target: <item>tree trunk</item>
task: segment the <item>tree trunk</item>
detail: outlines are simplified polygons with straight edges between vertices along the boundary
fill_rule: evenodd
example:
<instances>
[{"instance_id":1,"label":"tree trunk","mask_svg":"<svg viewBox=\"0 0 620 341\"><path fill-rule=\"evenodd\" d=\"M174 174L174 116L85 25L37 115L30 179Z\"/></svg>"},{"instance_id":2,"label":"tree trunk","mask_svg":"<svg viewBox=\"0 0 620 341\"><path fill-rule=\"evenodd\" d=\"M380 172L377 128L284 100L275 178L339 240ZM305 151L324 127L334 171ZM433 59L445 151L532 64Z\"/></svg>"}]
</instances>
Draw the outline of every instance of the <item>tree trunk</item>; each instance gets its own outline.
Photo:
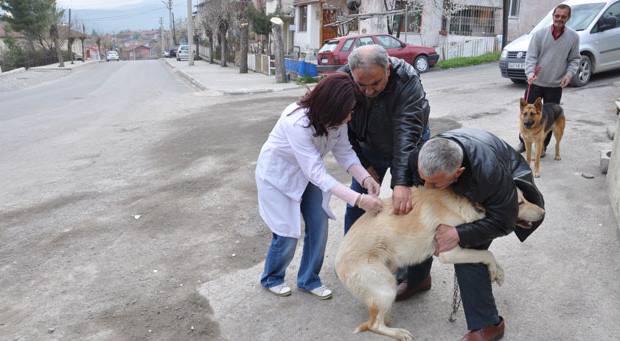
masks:
<instances>
[{"instance_id":1,"label":"tree trunk","mask_svg":"<svg viewBox=\"0 0 620 341\"><path fill-rule=\"evenodd\" d=\"M227 65L226 57L227 53L227 48L226 31L224 30L220 30L221 53L220 64L222 67L226 67Z\"/></svg>"},{"instance_id":2,"label":"tree trunk","mask_svg":"<svg viewBox=\"0 0 620 341\"><path fill-rule=\"evenodd\" d=\"M209 63L212 64L214 63L214 46L213 35L212 33L208 35L209 41Z\"/></svg>"},{"instance_id":3,"label":"tree trunk","mask_svg":"<svg viewBox=\"0 0 620 341\"><path fill-rule=\"evenodd\" d=\"M79 39L81 40L82 56L82 62L85 62L86 57L85 56L84 39L84 38Z\"/></svg>"},{"instance_id":4,"label":"tree trunk","mask_svg":"<svg viewBox=\"0 0 620 341\"><path fill-rule=\"evenodd\" d=\"M240 49L240 73L248 73L248 65L247 61L248 57L248 34L249 28L247 23L243 23L241 26Z\"/></svg>"},{"instance_id":5,"label":"tree trunk","mask_svg":"<svg viewBox=\"0 0 620 341\"><path fill-rule=\"evenodd\" d=\"M272 31L274 38L275 51L276 83L287 83L284 61L283 39L282 36L282 26L273 24L272 27Z\"/></svg>"}]
</instances>

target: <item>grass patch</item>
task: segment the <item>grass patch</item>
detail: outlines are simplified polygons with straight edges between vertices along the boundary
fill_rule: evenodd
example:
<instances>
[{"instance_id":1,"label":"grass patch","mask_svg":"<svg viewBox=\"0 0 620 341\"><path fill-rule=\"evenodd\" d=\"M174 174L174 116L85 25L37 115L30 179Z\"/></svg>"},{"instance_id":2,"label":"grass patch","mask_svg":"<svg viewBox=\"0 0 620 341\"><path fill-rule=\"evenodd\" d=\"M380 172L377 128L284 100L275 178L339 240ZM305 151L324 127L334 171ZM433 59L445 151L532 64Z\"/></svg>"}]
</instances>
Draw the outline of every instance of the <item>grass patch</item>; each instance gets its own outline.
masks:
<instances>
[{"instance_id":1,"label":"grass patch","mask_svg":"<svg viewBox=\"0 0 620 341\"><path fill-rule=\"evenodd\" d=\"M311 76L301 76L303 77L298 77L295 79L296 83L301 84L317 83L319 79Z\"/></svg>"},{"instance_id":2,"label":"grass patch","mask_svg":"<svg viewBox=\"0 0 620 341\"><path fill-rule=\"evenodd\" d=\"M440 61L439 60L437 64L441 69L445 69L461 67L476 65L491 62L498 61L500 56L500 52L493 52L491 53L487 53L479 56L471 57L458 57Z\"/></svg>"}]
</instances>

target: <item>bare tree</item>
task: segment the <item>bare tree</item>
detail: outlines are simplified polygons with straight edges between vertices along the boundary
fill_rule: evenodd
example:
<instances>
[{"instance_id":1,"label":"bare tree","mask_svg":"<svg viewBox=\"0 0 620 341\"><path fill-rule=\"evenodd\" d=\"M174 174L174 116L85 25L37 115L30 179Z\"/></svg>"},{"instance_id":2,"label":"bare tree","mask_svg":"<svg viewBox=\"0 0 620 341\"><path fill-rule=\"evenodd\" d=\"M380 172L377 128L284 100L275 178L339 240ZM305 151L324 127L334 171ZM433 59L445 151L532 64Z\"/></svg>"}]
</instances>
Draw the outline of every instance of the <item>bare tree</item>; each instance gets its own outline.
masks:
<instances>
[{"instance_id":1,"label":"bare tree","mask_svg":"<svg viewBox=\"0 0 620 341\"><path fill-rule=\"evenodd\" d=\"M217 36L220 49L220 66L227 66L226 55L227 57L227 34L230 27L231 19L229 9L229 1L223 0L209 0L205 6L205 20L210 27L212 32Z\"/></svg>"},{"instance_id":2,"label":"bare tree","mask_svg":"<svg viewBox=\"0 0 620 341\"><path fill-rule=\"evenodd\" d=\"M49 32L51 40L52 38L54 48L58 59L59 64L58 67L64 67L64 59L62 53L61 47L59 43L59 32L58 27L61 22L64 15L64 9L59 9L55 7L54 11L56 14L55 19L51 21L51 26Z\"/></svg>"},{"instance_id":3,"label":"bare tree","mask_svg":"<svg viewBox=\"0 0 620 341\"><path fill-rule=\"evenodd\" d=\"M248 67L247 63L249 40L248 42L249 29L248 6L249 0L240 0L231 3L230 7L233 13L233 18L235 19L234 26L239 27L239 49L240 53L239 60L240 73L248 73Z\"/></svg>"}]
</instances>

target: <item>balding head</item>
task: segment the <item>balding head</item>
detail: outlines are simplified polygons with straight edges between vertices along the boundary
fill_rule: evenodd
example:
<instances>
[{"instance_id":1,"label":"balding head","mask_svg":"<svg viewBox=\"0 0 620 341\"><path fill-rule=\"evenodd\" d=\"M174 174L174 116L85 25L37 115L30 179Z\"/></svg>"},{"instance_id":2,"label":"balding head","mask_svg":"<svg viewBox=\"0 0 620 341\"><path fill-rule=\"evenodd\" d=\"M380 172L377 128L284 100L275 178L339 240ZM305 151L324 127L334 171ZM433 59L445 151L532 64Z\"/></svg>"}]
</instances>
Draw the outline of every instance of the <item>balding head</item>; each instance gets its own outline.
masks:
<instances>
[{"instance_id":1,"label":"balding head","mask_svg":"<svg viewBox=\"0 0 620 341\"><path fill-rule=\"evenodd\" d=\"M372 44L374 45L367 45L359 47L353 50L350 54L348 58L348 62L351 72L359 68L364 68L374 66L379 66L386 70L388 69L389 64L389 60L387 52L381 45Z\"/></svg>"}]
</instances>

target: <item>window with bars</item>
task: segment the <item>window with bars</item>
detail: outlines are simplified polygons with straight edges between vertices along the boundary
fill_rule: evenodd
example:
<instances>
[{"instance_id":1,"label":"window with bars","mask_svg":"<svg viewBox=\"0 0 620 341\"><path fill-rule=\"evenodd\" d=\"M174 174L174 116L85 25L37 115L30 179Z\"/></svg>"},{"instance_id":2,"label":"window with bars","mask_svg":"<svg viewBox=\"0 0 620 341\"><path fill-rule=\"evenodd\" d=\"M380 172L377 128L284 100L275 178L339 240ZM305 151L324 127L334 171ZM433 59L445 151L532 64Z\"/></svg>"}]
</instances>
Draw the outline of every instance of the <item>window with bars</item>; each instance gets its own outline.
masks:
<instances>
[{"instance_id":1,"label":"window with bars","mask_svg":"<svg viewBox=\"0 0 620 341\"><path fill-rule=\"evenodd\" d=\"M299 23L298 30L299 32L303 32L307 31L307 15L308 5L298 6L299 10Z\"/></svg>"},{"instance_id":2,"label":"window with bars","mask_svg":"<svg viewBox=\"0 0 620 341\"><path fill-rule=\"evenodd\" d=\"M495 36L495 14L496 8L492 7L478 6L463 6L460 8L455 8L451 11L447 9L442 18L442 30L451 34L469 36ZM448 17L449 19L449 32L448 31Z\"/></svg>"}]
</instances>

